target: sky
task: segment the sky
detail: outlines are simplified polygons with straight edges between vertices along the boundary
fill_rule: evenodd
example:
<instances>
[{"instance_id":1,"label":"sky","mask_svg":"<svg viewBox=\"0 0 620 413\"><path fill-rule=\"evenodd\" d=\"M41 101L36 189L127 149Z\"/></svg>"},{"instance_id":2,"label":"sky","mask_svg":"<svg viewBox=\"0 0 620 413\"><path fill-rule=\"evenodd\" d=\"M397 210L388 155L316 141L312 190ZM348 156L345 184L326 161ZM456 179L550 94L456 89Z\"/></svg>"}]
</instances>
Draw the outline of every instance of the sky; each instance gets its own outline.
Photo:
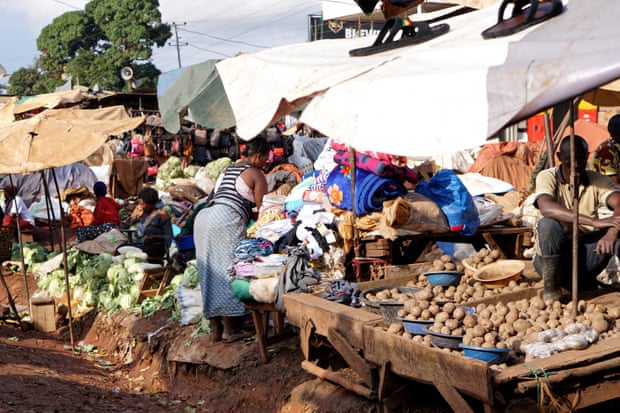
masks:
<instances>
[{"instance_id":1,"label":"sky","mask_svg":"<svg viewBox=\"0 0 620 413\"><path fill-rule=\"evenodd\" d=\"M233 56L240 52L256 52L270 47L307 41L308 15L321 13L321 0L159 0L163 23L177 24L181 66L187 66L211 59L219 59ZM38 55L36 40L43 27L51 23L53 19L68 11L83 10L86 0L0 0L0 64L10 73L22 67L31 67ZM155 48L153 62L163 73L179 68L179 60L174 35L163 48Z\"/></svg>"}]
</instances>

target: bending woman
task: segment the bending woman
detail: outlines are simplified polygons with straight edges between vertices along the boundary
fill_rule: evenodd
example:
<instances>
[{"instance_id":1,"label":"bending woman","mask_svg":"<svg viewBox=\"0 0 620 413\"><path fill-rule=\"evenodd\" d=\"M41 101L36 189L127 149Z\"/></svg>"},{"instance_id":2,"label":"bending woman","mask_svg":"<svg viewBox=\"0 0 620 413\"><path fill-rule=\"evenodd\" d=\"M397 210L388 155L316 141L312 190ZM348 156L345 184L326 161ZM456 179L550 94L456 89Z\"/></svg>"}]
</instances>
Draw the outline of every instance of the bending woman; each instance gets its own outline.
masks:
<instances>
[{"instance_id":1,"label":"bending woman","mask_svg":"<svg viewBox=\"0 0 620 413\"><path fill-rule=\"evenodd\" d=\"M194 223L194 236L197 263L203 301L203 312L205 317L209 319L214 341L230 342L242 337L234 328L233 318L246 314L245 305L234 296L230 285L231 281L228 270L234 259L234 251L240 241L246 238L246 230L252 215L253 206L260 207L268 186L262 169L268 160L270 148L264 137L257 137L247 143L243 159L227 168L210 204L199 213Z\"/></svg>"}]
</instances>

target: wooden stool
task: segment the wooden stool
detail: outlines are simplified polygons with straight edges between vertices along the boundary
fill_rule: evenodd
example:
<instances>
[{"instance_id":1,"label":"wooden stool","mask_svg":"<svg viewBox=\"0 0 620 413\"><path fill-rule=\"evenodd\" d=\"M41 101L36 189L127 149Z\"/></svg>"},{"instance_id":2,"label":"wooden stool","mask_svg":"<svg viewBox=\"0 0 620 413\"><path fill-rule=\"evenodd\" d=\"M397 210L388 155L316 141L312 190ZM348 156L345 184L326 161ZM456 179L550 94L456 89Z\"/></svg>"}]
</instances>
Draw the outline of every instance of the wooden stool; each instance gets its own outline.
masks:
<instances>
[{"instance_id":1,"label":"wooden stool","mask_svg":"<svg viewBox=\"0 0 620 413\"><path fill-rule=\"evenodd\" d=\"M290 330L286 330L284 324L284 314L280 312L276 309L274 304L262 303L254 301L244 301L246 309L250 310L255 328L256 334L256 340L259 347L260 356L263 363L269 362L269 355L267 349L268 344L274 344L288 337L293 332ZM269 337L269 320L271 316L273 323L273 334Z\"/></svg>"}]
</instances>

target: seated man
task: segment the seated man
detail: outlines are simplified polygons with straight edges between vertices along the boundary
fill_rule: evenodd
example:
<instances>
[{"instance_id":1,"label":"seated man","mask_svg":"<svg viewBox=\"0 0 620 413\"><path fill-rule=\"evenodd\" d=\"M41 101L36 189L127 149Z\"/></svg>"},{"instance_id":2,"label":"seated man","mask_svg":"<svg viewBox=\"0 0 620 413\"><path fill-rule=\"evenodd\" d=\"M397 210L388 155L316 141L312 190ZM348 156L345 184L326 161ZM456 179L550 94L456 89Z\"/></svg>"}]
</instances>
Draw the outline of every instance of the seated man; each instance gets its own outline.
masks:
<instances>
[{"instance_id":1,"label":"seated man","mask_svg":"<svg viewBox=\"0 0 620 413\"><path fill-rule=\"evenodd\" d=\"M582 137L574 136L575 184L579 199L578 262L579 286L581 290L596 288L596 277L606 266L612 254L620 255L620 244L618 240L618 230L620 226L620 190L616 188L610 178L597 172L585 169L588 156L588 145ZM541 171L536 178L536 192L534 204L540 211L543 217L537 223L537 242L534 266L544 281L544 297L556 300L561 298L561 285L567 286L571 278L572 248L573 199L570 188L570 137L565 137L560 144L558 155L560 162L559 166ZM605 204L613 212L613 216L602 219L598 217L598 207Z\"/></svg>"}]
</instances>

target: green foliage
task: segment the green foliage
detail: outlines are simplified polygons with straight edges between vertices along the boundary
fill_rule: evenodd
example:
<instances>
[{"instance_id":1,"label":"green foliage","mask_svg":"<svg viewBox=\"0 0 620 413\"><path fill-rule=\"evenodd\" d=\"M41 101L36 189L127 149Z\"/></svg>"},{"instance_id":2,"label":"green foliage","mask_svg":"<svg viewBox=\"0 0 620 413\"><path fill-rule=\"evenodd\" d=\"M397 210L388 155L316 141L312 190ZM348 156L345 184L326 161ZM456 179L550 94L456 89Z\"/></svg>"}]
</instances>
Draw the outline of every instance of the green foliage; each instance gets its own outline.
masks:
<instances>
[{"instance_id":1,"label":"green foliage","mask_svg":"<svg viewBox=\"0 0 620 413\"><path fill-rule=\"evenodd\" d=\"M120 69L129 65L134 71L134 80L145 86L155 87L160 71L150 62L153 47L162 47L171 36L170 26L162 23L158 0L92 0L86 4L84 11L73 11L65 13L53 19L52 23L43 28L37 40L37 46L42 55L33 68L17 70L11 77L8 93L19 95L30 95L51 92L69 75L74 83L93 87L97 85L106 90L120 91L128 89L128 84L120 76Z\"/></svg>"},{"instance_id":2,"label":"green foliage","mask_svg":"<svg viewBox=\"0 0 620 413\"><path fill-rule=\"evenodd\" d=\"M41 76L38 69L34 68L20 68L11 75L10 84L6 92L11 95L26 96L34 95L45 92L40 89L40 84L38 83Z\"/></svg>"}]
</instances>

